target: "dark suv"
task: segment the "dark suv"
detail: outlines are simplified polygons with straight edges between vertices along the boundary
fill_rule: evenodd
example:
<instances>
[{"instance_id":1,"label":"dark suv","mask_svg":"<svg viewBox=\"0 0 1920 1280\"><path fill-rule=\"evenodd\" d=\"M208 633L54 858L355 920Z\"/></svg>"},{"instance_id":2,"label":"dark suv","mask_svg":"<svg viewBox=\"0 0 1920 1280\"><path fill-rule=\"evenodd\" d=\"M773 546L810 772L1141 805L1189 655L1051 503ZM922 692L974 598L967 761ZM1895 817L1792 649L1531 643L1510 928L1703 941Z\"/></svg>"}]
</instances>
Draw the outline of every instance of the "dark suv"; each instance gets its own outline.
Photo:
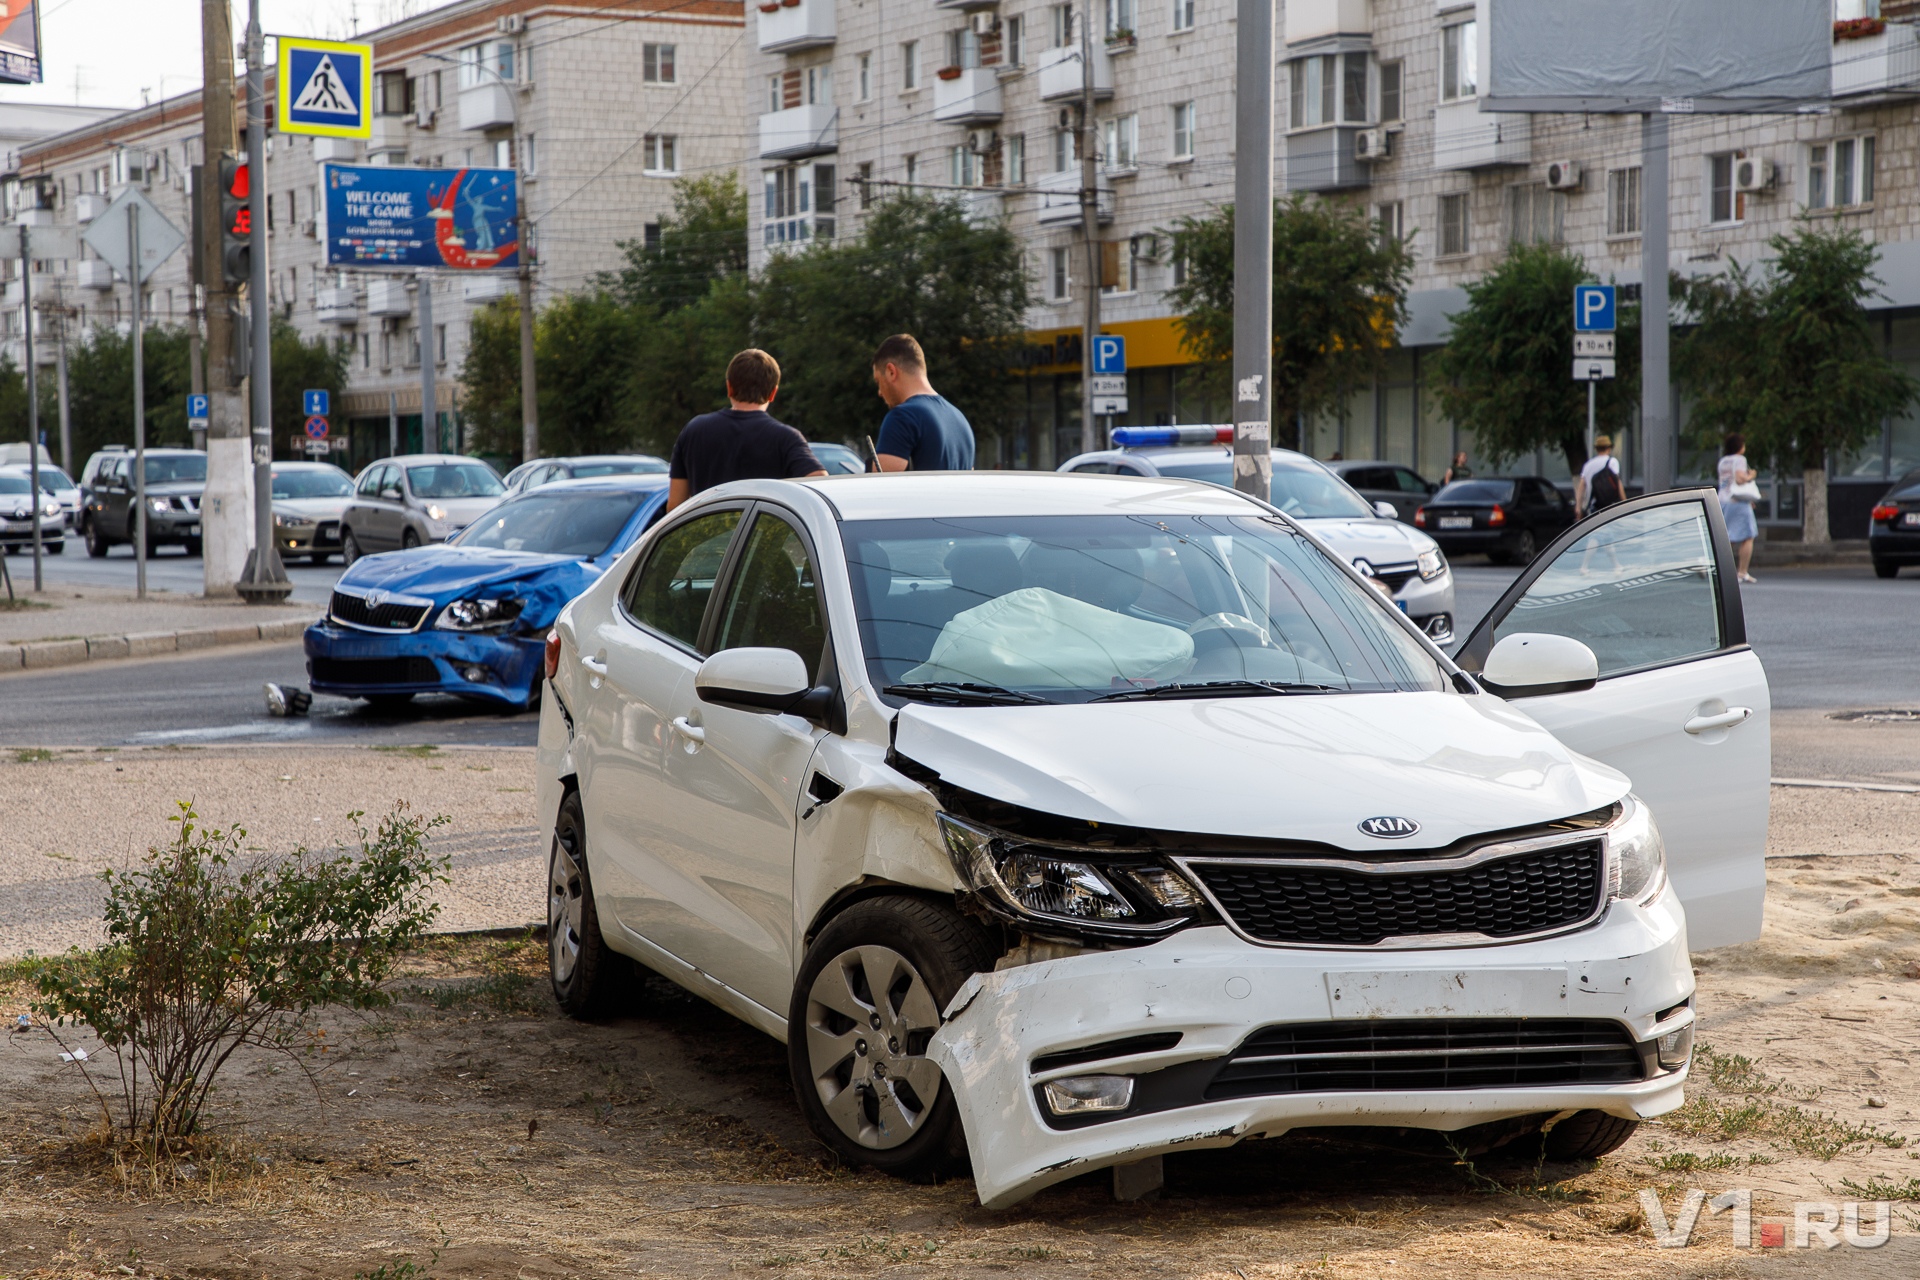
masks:
<instances>
[{"instance_id":1,"label":"dark suv","mask_svg":"<svg viewBox=\"0 0 1920 1280\"><path fill-rule=\"evenodd\" d=\"M207 475L207 456L203 451L174 448L152 448L145 451L145 486L147 506L147 548L150 553L163 544L183 545L189 555L200 555L202 542L200 506ZM90 556L103 558L114 543L131 543L135 535L135 454L130 451L104 458L85 495L80 527Z\"/></svg>"}]
</instances>

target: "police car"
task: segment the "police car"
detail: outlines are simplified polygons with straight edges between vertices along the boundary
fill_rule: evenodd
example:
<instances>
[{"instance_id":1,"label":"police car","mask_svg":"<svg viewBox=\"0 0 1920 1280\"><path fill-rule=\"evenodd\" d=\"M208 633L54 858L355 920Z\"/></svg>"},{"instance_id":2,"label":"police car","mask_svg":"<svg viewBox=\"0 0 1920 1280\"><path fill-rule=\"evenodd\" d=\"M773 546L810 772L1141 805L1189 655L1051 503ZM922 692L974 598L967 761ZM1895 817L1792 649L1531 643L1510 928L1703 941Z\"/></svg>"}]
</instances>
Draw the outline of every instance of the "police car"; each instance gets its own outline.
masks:
<instances>
[{"instance_id":1,"label":"police car","mask_svg":"<svg viewBox=\"0 0 1920 1280\"><path fill-rule=\"evenodd\" d=\"M1454 584L1445 556L1431 537L1398 521L1391 510L1370 505L1351 486L1320 463L1295 451L1272 450L1271 504L1299 521L1363 574L1380 582L1394 601L1438 644L1453 640ZM1232 426L1119 427L1112 431L1113 449L1074 456L1057 469L1062 472L1180 478L1233 487Z\"/></svg>"}]
</instances>

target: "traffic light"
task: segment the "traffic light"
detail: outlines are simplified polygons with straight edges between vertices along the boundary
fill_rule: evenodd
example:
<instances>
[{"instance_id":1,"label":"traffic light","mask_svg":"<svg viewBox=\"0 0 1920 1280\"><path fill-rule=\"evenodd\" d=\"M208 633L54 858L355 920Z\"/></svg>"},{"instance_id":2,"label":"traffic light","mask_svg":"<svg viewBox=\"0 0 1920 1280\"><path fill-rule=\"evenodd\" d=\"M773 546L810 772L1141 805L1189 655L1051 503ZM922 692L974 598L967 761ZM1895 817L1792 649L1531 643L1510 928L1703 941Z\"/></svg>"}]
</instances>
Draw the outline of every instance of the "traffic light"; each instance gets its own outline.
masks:
<instances>
[{"instance_id":1,"label":"traffic light","mask_svg":"<svg viewBox=\"0 0 1920 1280\"><path fill-rule=\"evenodd\" d=\"M248 163L238 157L226 156L220 160L221 267L224 283L231 289L250 282L252 217L249 203L250 183Z\"/></svg>"}]
</instances>

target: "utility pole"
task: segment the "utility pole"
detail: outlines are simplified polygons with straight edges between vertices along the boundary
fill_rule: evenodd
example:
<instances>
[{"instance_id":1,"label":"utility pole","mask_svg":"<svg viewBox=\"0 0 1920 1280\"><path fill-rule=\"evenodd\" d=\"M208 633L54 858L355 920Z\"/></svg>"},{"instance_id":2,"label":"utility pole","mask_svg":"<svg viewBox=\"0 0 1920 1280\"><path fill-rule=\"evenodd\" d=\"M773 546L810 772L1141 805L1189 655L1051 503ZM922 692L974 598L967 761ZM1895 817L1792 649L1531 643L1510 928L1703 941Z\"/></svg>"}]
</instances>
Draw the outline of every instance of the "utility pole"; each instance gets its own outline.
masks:
<instances>
[{"instance_id":1,"label":"utility pole","mask_svg":"<svg viewBox=\"0 0 1920 1280\"><path fill-rule=\"evenodd\" d=\"M189 171L190 190L191 230L188 240L189 266L187 294L189 314L188 341L190 392L196 396L207 391L203 362L205 351L201 326L202 305L200 283L203 273L201 264L204 250L204 235L201 187L205 180L205 165L191 167ZM191 442L194 447L204 450L206 446L205 428L191 428Z\"/></svg>"},{"instance_id":2,"label":"utility pole","mask_svg":"<svg viewBox=\"0 0 1920 1280\"><path fill-rule=\"evenodd\" d=\"M522 414L523 420L523 463L539 457L539 440L535 354L533 286L528 202L530 194L525 182L526 170L523 136L515 142L518 275Z\"/></svg>"},{"instance_id":3,"label":"utility pole","mask_svg":"<svg viewBox=\"0 0 1920 1280\"><path fill-rule=\"evenodd\" d=\"M206 390L209 399L208 480L202 503L203 593L210 597L233 596L252 538L252 474L244 409L235 362L234 297L224 281L219 160L235 148L233 42L228 0L201 0L203 52L203 159L195 180L198 282L204 293Z\"/></svg>"},{"instance_id":4,"label":"utility pole","mask_svg":"<svg viewBox=\"0 0 1920 1280\"><path fill-rule=\"evenodd\" d=\"M247 135L250 226L251 383L254 545L236 589L249 603L275 603L286 598L292 590L273 537L271 504L272 400L268 242L266 216L264 37L260 20L260 0L249 0L249 20L246 35Z\"/></svg>"},{"instance_id":5,"label":"utility pole","mask_svg":"<svg viewBox=\"0 0 1920 1280\"><path fill-rule=\"evenodd\" d=\"M1102 279L1101 247L1098 226L1098 184L1097 125L1092 33L1092 0L1083 0L1080 11L1082 79L1080 117L1082 229L1087 251L1088 270L1082 340L1081 452L1094 452L1106 446L1095 419L1092 386L1093 353L1101 325L1100 306Z\"/></svg>"},{"instance_id":6,"label":"utility pole","mask_svg":"<svg viewBox=\"0 0 1920 1280\"><path fill-rule=\"evenodd\" d=\"M33 302L31 292L32 256L29 238L29 225L23 221L19 226L19 242L26 370L25 377L29 431L30 498L32 517L33 565L33 588L36 593L43 590L43 563L41 507L44 497L40 485L40 432L38 418Z\"/></svg>"},{"instance_id":7,"label":"utility pole","mask_svg":"<svg viewBox=\"0 0 1920 1280\"><path fill-rule=\"evenodd\" d=\"M1273 192L1272 169L1274 62L1273 0L1237 0L1234 242L1233 451L1235 489L1265 501L1270 498L1272 417L1271 385L1273 261Z\"/></svg>"},{"instance_id":8,"label":"utility pole","mask_svg":"<svg viewBox=\"0 0 1920 1280\"><path fill-rule=\"evenodd\" d=\"M418 339L421 367L421 451L426 452L441 452L437 426L437 371L435 367L434 326L431 291L433 278L431 273L423 271L416 275L418 312Z\"/></svg>"},{"instance_id":9,"label":"utility pole","mask_svg":"<svg viewBox=\"0 0 1920 1280\"><path fill-rule=\"evenodd\" d=\"M1642 193L1643 199L1641 307L1642 377L1641 441L1645 492L1653 493L1673 488L1674 466L1669 373L1669 263L1668 259L1670 124L1667 114L1656 111L1642 116Z\"/></svg>"},{"instance_id":10,"label":"utility pole","mask_svg":"<svg viewBox=\"0 0 1920 1280\"><path fill-rule=\"evenodd\" d=\"M139 208L130 204L126 210L127 220L132 356L133 403L135 447L135 519L132 529L135 545L137 598L145 600L147 592L147 567L149 516L146 493L144 375L142 258L139 245Z\"/></svg>"}]
</instances>

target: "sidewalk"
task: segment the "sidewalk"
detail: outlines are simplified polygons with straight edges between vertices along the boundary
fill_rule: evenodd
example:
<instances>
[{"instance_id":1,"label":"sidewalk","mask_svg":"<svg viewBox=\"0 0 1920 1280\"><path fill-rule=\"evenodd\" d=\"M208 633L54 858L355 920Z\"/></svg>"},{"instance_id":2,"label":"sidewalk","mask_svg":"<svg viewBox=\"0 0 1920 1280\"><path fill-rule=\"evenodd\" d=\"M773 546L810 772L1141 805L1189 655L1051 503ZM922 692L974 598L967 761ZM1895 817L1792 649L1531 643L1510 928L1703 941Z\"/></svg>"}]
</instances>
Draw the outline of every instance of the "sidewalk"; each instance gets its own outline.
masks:
<instances>
[{"instance_id":1,"label":"sidewalk","mask_svg":"<svg viewBox=\"0 0 1920 1280\"><path fill-rule=\"evenodd\" d=\"M318 613L312 604L251 605L235 600L210 600L184 594L150 591L145 602L125 591L108 588L63 585L35 594L15 583L16 607L9 608L4 592L0 592L0 672L56 666L109 658L137 657L217 645L297 638Z\"/></svg>"}]
</instances>

